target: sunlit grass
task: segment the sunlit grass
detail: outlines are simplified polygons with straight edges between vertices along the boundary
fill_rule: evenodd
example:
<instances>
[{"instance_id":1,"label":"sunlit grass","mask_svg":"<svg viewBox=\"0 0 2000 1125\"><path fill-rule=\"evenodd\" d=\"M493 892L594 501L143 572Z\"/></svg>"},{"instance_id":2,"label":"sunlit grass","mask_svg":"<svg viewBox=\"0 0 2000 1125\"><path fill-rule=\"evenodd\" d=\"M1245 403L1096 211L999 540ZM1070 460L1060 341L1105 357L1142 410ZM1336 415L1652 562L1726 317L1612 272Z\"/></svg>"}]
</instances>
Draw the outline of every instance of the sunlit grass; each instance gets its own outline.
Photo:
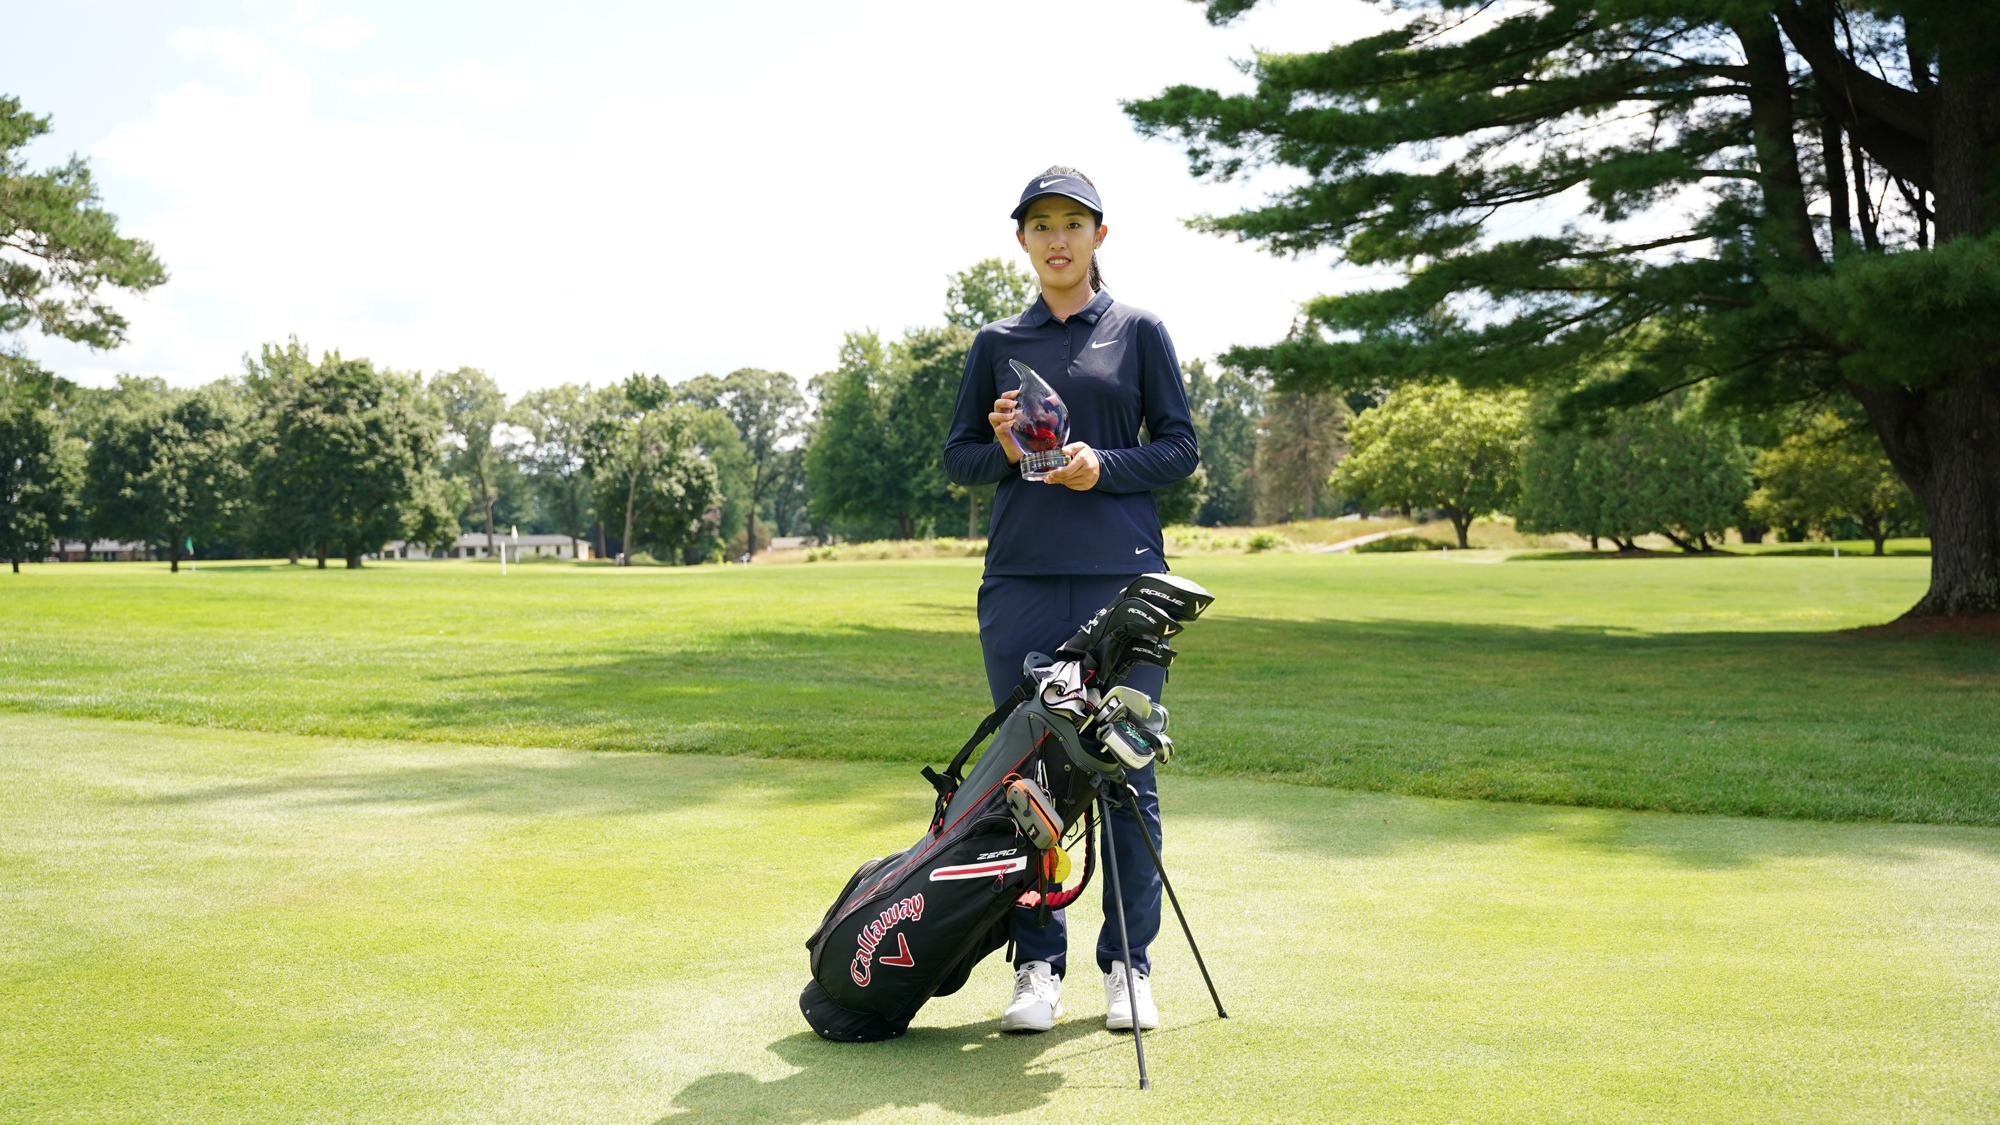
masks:
<instances>
[{"instance_id":1,"label":"sunlit grass","mask_svg":"<svg viewBox=\"0 0 2000 1125\"><path fill-rule=\"evenodd\" d=\"M1011 981L1000 956L982 963L965 990L927 1006L906 1038L862 1047L817 1041L797 1013L806 935L857 861L908 844L928 819L928 787L901 767L271 735L0 714L0 1120L12 1122L535 1122L1098 1121L1351 1122L1994 1121L2000 1057L1990 1019L2000 1002L2000 830L1901 825L1839 825L1444 801L1163 774L1168 862L1232 1017L1217 1021L1172 924L1154 948L1164 1027L1146 1040L1155 1089L1134 1090L1131 1039L1102 1030L1102 994L1084 951L1099 922L1092 893L1075 910L1067 1017L1046 1036L1001 1037L996 1018Z\"/></svg>"}]
</instances>

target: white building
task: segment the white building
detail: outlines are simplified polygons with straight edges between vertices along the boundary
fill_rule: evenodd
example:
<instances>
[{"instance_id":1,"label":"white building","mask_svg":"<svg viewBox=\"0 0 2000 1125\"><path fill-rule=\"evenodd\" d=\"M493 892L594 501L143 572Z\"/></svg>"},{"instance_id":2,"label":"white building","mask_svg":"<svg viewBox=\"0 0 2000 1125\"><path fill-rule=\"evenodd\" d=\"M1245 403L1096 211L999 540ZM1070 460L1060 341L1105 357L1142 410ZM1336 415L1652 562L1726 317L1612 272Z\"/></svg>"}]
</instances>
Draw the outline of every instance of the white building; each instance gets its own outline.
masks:
<instances>
[{"instance_id":1,"label":"white building","mask_svg":"<svg viewBox=\"0 0 2000 1125\"><path fill-rule=\"evenodd\" d=\"M386 544L382 552L368 557L392 559L473 558L498 557L499 552L504 551L509 562L538 558L571 559L591 559L593 550L587 541L555 534L524 534L517 537L497 532L493 537L494 550L489 552L487 535L483 531L460 534L452 546L434 556L424 544L413 544L398 540Z\"/></svg>"},{"instance_id":2,"label":"white building","mask_svg":"<svg viewBox=\"0 0 2000 1125\"><path fill-rule=\"evenodd\" d=\"M59 544L57 553L49 557L49 561L152 561L154 557L153 549L150 544L100 539L87 543L80 541L64 541Z\"/></svg>"}]
</instances>

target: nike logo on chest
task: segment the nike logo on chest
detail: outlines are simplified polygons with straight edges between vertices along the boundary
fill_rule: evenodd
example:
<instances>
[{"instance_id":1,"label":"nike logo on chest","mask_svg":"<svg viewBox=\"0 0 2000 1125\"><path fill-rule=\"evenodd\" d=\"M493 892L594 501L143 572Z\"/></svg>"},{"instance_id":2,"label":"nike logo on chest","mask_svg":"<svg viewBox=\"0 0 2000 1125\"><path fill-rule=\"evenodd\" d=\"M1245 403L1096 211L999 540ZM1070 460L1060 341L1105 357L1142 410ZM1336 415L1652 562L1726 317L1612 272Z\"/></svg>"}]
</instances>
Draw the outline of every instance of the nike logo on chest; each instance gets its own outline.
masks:
<instances>
[{"instance_id":1,"label":"nike logo on chest","mask_svg":"<svg viewBox=\"0 0 2000 1125\"><path fill-rule=\"evenodd\" d=\"M1091 349L1096 349L1114 344L1119 341L1114 339L1100 342L1094 342L1090 344Z\"/></svg>"}]
</instances>

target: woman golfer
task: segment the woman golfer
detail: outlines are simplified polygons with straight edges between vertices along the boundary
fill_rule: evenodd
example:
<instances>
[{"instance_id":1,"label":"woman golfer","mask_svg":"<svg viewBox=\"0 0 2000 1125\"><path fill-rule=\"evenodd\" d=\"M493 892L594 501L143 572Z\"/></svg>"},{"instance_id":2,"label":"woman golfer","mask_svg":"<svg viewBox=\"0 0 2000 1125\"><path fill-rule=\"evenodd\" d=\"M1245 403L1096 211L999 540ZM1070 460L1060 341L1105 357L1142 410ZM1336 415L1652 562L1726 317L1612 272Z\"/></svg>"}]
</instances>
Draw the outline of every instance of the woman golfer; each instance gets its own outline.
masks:
<instances>
[{"instance_id":1,"label":"woman golfer","mask_svg":"<svg viewBox=\"0 0 2000 1125\"><path fill-rule=\"evenodd\" d=\"M1022 313L983 327L970 349L944 454L948 477L961 486L998 483L977 613L986 671L996 707L1012 692L1029 652L1051 653L1139 574L1166 570L1161 529L1152 493L1192 474L1200 460L1174 347L1157 316L1117 301L1105 289L1094 254L1107 235L1101 202L1092 182L1072 168L1053 167L1027 184L1011 216L1041 287L1041 296ZM1148 982L1148 946L1160 929L1161 874L1135 833L1131 808L1120 806L1114 834L1136 983L1129 998L1115 930L1108 920L1097 941L1096 965L1105 975L1108 1028L1159 1025ZM1060 910L1042 927L1034 910L1020 907L1015 914L1016 980L1001 1022L1005 1031L1046 1031L1061 1014L1061 982L1067 967L1066 923ZM1069 463L1040 482L1022 479L1013 427L1019 383L1007 361L1022 361L1047 381L1070 410ZM1145 831L1161 841L1154 767L1130 773ZM1138 666L1124 681L1158 701L1165 677L1158 667ZM1105 916L1114 916L1107 883Z\"/></svg>"}]
</instances>

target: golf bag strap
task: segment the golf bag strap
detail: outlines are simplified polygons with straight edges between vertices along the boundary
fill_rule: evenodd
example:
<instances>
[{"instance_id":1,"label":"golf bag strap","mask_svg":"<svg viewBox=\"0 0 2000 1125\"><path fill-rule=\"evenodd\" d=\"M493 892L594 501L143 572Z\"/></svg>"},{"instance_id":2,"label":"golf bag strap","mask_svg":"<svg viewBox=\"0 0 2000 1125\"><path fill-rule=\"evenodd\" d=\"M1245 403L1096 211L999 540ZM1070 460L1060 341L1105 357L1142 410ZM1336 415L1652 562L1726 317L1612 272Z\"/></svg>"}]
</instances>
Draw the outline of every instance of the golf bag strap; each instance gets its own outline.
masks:
<instances>
[{"instance_id":1,"label":"golf bag strap","mask_svg":"<svg viewBox=\"0 0 2000 1125\"><path fill-rule=\"evenodd\" d=\"M1025 678L993 713L988 715L942 773L927 766L922 769L922 774L938 792L931 830L933 834L940 829L949 803L963 779L963 770L973 751L994 732L1009 715L1030 697L1031 689Z\"/></svg>"}]
</instances>

